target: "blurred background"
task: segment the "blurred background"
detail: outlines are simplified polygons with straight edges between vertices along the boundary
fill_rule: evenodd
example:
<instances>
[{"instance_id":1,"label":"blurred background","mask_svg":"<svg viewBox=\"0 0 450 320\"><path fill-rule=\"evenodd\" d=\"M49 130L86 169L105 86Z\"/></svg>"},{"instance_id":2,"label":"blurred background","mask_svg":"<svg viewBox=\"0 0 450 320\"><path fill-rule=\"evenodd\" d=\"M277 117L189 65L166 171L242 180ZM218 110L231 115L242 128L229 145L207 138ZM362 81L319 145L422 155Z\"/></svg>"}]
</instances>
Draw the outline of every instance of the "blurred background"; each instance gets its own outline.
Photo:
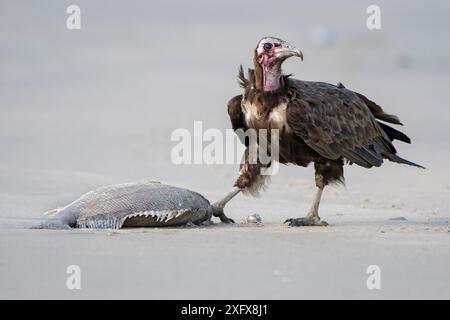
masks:
<instances>
[{"instance_id":1,"label":"blurred background","mask_svg":"<svg viewBox=\"0 0 450 320\"><path fill-rule=\"evenodd\" d=\"M428 189L422 184L437 185L448 194L448 126L450 115L447 99L450 82L450 4L442 1L378 1L381 11L381 30L368 30L366 26L368 1L230 1L222 2L200 1L75 1L81 7L81 30L68 30L66 9L73 1L4 1L0 2L0 209L2 217L35 216L42 210L65 202L80 193L102 184L145 179L155 179L196 188L215 197L232 185L238 166L222 165L174 166L170 160L170 152L175 143L170 141L171 132L178 128L193 129L193 120L203 120L203 128L230 128L226 107L227 100L240 92L236 79L238 66L251 67L253 50L261 36L275 35L301 48L305 56L303 64L297 59L288 60L283 69L297 78L335 83L341 82L349 88L367 95L391 113L397 114L406 125L403 129L413 140L413 146L399 145L400 154L429 168L426 172L389 164L382 170L347 169L349 186L358 186L358 179L349 179L349 175L360 173L376 182L381 175L396 178L388 183L412 183L401 179L413 172L423 178L419 190ZM284 169L273 182L284 184L284 179L311 181L312 170ZM443 206L438 200L433 206Z\"/></svg>"}]
</instances>

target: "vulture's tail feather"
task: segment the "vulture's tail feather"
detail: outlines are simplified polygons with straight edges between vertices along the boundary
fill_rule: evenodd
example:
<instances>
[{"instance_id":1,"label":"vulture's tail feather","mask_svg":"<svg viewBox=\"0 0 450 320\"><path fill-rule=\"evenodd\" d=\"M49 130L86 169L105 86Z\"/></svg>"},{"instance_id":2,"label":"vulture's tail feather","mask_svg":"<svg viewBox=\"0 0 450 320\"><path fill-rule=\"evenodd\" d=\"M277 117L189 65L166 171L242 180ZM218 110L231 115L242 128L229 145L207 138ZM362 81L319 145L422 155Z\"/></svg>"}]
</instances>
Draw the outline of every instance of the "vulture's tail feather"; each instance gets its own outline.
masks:
<instances>
[{"instance_id":1,"label":"vulture's tail feather","mask_svg":"<svg viewBox=\"0 0 450 320\"><path fill-rule=\"evenodd\" d=\"M371 143L378 154L382 156L382 157L394 162L403 164L407 164L413 166L425 169L424 167L405 159L404 159L397 155L397 152L395 148L390 141L387 140L380 137L371 140Z\"/></svg>"},{"instance_id":2,"label":"vulture's tail feather","mask_svg":"<svg viewBox=\"0 0 450 320\"><path fill-rule=\"evenodd\" d=\"M391 141L396 140L402 141L406 143L411 143L411 139L408 136L401 132L381 122L378 122L377 120L377 122L384 132L387 134Z\"/></svg>"},{"instance_id":3,"label":"vulture's tail feather","mask_svg":"<svg viewBox=\"0 0 450 320\"><path fill-rule=\"evenodd\" d=\"M423 169L427 169L426 168L420 165L405 159L398 156L398 155L391 153L384 153L383 156L384 156L391 161L398 163L405 164Z\"/></svg>"},{"instance_id":4,"label":"vulture's tail feather","mask_svg":"<svg viewBox=\"0 0 450 320\"><path fill-rule=\"evenodd\" d=\"M403 125L402 124L399 119L398 116L381 112L382 113L374 114L374 115L377 119L391 123L399 125Z\"/></svg>"},{"instance_id":5,"label":"vulture's tail feather","mask_svg":"<svg viewBox=\"0 0 450 320\"><path fill-rule=\"evenodd\" d=\"M384 158L397 163L405 164L425 169L423 166L402 158L396 154L396 150L395 149L390 142L380 138L376 138L371 140L369 144L352 150L347 150L343 152L343 156L349 161L358 165L366 168L377 167L381 166Z\"/></svg>"}]
</instances>

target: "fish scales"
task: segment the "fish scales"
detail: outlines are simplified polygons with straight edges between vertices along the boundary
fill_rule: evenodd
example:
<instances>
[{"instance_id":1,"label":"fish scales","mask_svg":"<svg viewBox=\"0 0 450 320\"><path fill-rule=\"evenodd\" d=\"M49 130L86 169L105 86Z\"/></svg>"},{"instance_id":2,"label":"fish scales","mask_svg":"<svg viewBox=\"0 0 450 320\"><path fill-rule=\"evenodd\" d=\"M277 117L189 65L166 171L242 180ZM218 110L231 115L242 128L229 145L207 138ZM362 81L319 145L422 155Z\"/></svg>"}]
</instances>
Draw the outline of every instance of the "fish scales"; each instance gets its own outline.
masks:
<instances>
[{"instance_id":1,"label":"fish scales","mask_svg":"<svg viewBox=\"0 0 450 320\"><path fill-rule=\"evenodd\" d=\"M56 215L36 228L50 228L71 227L105 229L118 229L124 227L155 227L184 225L190 223L199 223L210 219L214 209L206 198L194 191L163 184L158 182L138 182L102 187L87 193L67 206L57 210Z\"/></svg>"}]
</instances>

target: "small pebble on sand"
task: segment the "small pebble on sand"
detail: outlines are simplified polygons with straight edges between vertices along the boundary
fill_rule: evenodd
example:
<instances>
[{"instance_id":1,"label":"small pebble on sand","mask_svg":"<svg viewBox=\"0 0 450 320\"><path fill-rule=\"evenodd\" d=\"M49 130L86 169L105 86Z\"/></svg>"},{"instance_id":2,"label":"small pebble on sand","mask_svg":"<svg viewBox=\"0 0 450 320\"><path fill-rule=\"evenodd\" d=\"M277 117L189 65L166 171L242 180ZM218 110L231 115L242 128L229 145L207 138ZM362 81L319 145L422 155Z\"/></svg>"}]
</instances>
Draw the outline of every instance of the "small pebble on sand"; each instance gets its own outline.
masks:
<instances>
[{"instance_id":1,"label":"small pebble on sand","mask_svg":"<svg viewBox=\"0 0 450 320\"><path fill-rule=\"evenodd\" d=\"M397 217L393 218L388 219L391 221L409 221L404 217Z\"/></svg>"}]
</instances>

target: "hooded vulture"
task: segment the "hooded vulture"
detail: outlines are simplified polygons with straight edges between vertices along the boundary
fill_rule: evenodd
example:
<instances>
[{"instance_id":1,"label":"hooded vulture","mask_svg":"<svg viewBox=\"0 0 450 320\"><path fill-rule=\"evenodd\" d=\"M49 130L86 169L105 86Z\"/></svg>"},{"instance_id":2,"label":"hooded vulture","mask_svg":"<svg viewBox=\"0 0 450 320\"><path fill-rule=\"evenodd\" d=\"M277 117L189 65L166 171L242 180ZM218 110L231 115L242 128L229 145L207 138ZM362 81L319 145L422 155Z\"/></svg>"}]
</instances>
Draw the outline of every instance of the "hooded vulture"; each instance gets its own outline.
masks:
<instances>
[{"instance_id":1,"label":"hooded vulture","mask_svg":"<svg viewBox=\"0 0 450 320\"><path fill-rule=\"evenodd\" d=\"M314 82L298 80L282 74L281 65L288 57L299 57L303 60L302 52L285 41L272 37L265 37L259 41L254 52L254 69L250 69L246 78L241 65L238 77L244 92L230 100L228 104L228 113L234 130L263 129L269 130L279 129L279 163L296 165L305 167L314 162L316 190L311 208L305 217L289 219L285 222L292 226L327 226L326 222L321 220L318 213L319 204L324 187L331 183L344 183L343 168L345 163L358 165L365 168L380 167L385 159L395 162L424 168L398 156L392 140L397 140L410 143L410 138L385 123L402 125L398 117L384 112L381 107L363 95L348 89L341 84L336 85L320 82ZM217 202L216 206L223 209L226 203L241 191L253 193L263 186L265 178L261 173L261 169L271 167L260 162L253 163L249 161L248 140L241 139L247 146L245 157L233 189L224 198Z\"/></svg>"}]
</instances>

